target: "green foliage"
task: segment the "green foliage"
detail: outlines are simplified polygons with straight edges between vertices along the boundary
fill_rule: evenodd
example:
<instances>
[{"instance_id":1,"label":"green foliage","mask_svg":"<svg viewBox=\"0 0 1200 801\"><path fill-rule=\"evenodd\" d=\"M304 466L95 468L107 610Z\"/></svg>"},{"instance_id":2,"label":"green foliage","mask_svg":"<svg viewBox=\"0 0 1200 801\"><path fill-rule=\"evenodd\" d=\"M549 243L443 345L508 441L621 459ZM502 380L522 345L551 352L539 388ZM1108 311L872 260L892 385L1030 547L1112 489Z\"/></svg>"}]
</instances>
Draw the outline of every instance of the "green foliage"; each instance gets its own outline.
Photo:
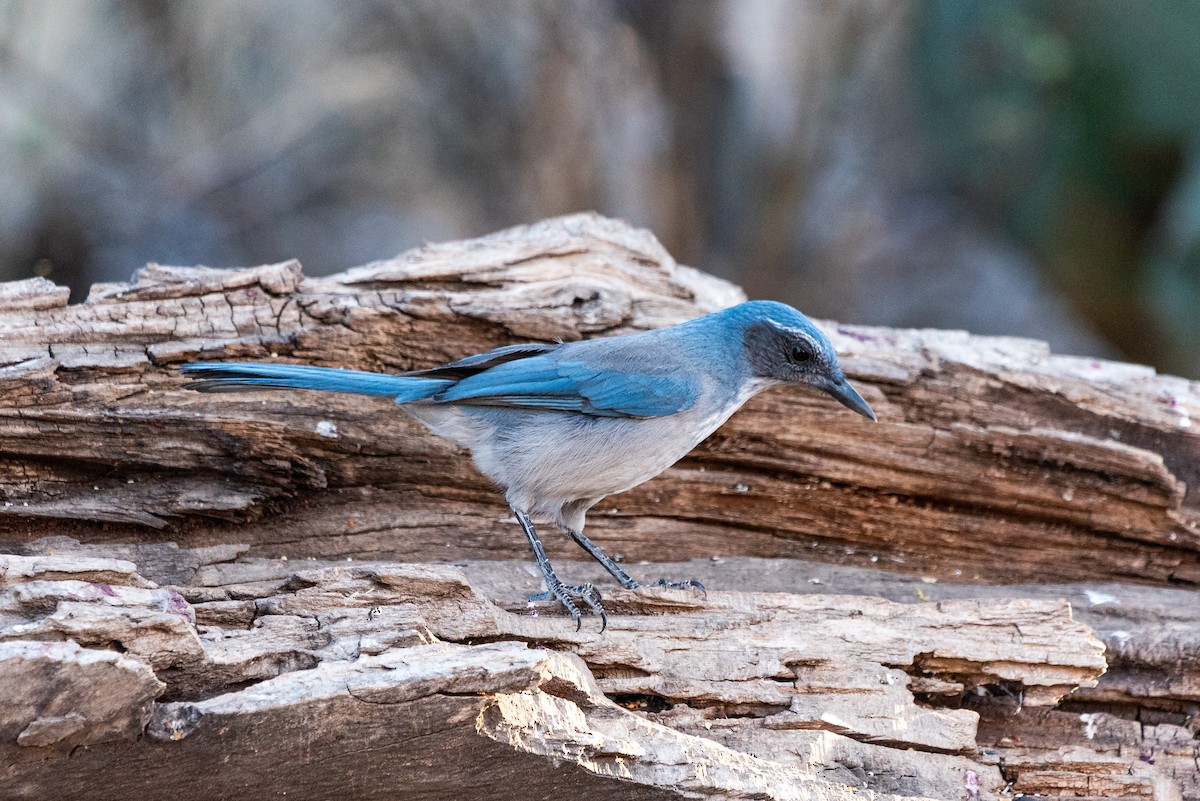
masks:
<instances>
[{"instance_id":1,"label":"green foliage","mask_svg":"<svg viewBox=\"0 0 1200 801\"><path fill-rule=\"evenodd\" d=\"M1058 283L1107 335L1133 357L1147 359L1165 349L1167 368L1190 374L1200 373L1200 339L1193 321L1200 315L1200 59L1200 4L1183 0L1124 2L1117 0L1068 0L1064 2L935 0L919 6L914 53L920 117L929 141L939 143L931 159L968 203L982 210L1030 250Z\"/></svg>"}]
</instances>

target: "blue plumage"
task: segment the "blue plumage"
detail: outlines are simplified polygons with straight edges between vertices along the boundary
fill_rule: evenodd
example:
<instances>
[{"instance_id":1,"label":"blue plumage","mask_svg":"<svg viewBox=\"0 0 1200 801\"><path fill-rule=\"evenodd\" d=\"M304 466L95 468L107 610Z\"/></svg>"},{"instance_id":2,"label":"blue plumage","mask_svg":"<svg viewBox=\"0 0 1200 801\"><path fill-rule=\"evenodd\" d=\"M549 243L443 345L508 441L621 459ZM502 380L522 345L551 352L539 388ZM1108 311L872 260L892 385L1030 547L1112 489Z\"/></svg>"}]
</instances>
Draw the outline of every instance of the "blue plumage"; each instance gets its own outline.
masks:
<instances>
[{"instance_id":1,"label":"blue plumage","mask_svg":"<svg viewBox=\"0 0 1200 801\"><path fill-rule=\"evenodd\" d=\"M755 300L669 328L616 337L568 343L510 345L435 368L396 375L296 365L251 363L203 363L182 366L181 370L196 380L187 386L202 391L250 391L262 389L300 389L387 396L435 432L469 448L479 469L504 489L506 497L532 546L548 590L579 621L578 601L603 617L599 594L593 586L565 587L554 573L529 516L547 516L600 563L627 589L642 586L582 533L586 511L604 497L634 487L660 473L697 445L756 393L784 382L822 390L859 414L874 419L872 410L846 379L828 339L808 318L788 305ZM698 586L693 582L679 582L665 586Z\"/></svg>"},{"instance_id":2,"label":"blue plumage","mask_svg":"<svg viewBox=\"0 0 1200 801\"><path fill-rule=\"evenodd\" d=\"M486 367L457 380L427 377L419 374L395 375L298 365L251 363L194 363L180 369L199 380L188 385L191 389L208 392L265 389L298 389L394 397L397 404L423 402L468 405L503 406L573 412L600 417L653 417L675 414L691 407L697 397L693 385L685 379L662 375L630 374L611 369L597 369L583 363L559 360L548 356L533 356L489 366L488 354L480 354L475 363ZM460 369L471 368L464 359Z\"/></svg>"},{"instance_id":3,"label":"blue plumage","mask_svg":"<svg viewBox=\"0 0 1200 801\"><path fill-rule=\"evenodd\" d=\"M235 391L239 389L302 389L354 394L390 396L395 398L397 403L407 403L428 398L454 383L453 381L298 365L250 363L193 363L181 368L185 373L198 379L187 387L200 391Z\"/></svg>"},{"instance_id":4,"label":"blue plumage","mask_svg":"<svg viewBox=\"0 0 1200 801\"><path fill-rule=\"evenodd\" d=\"M654 417L675 414L689 408L695 402L695 392L686 380L663 375L643 375L593 367L587 364L543 355L505 363L463 379L434 396L436 402L521 407L573 412L600 417Z\"/></svg>"}]
</instances>

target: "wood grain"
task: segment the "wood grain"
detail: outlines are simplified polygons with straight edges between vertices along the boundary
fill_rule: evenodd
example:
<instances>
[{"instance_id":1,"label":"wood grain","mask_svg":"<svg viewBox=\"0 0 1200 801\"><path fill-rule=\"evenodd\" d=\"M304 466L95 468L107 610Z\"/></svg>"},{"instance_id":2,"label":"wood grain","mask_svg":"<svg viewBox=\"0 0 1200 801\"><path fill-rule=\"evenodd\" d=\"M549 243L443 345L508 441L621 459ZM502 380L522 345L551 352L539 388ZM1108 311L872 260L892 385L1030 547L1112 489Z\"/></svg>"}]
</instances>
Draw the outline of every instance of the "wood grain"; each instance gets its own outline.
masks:
<instances>
[{"instance_id":1,"label":"wood grain","mask_svg":"<svg viewBox=\"0 0 1200 801\"><path fill-rule=\"evenodd\" d=\"M173 366L187 359L270 359L378 370L421 368L514 340L609 335L673 323L738 301L738 289L674 263L651 236L614 221L583 214L464 242L433 246L324 279L304 278L296 261L239 271L150 266L129 285L97 286L84 304L69 306L60 290L39 279L1 290L0 473L4 537L10 544L63 533L90 541L154 541L160 528L182 546L248 542L258 555L457 558L487 550L499 556L518 556L524 547L499 498L455 446L430 435L384 400L297 393L204 397L183 391ZM847 368L883 421L872 427L827 399L779 389L759 397L675 469L641 488L604 502L591 518L596 538L633 558L687 558L717 554L774 557L812 556L865 566L873 556L904 569L981 581L1111 579L1190 585L1200 582L1199 436L1189 423L1200 407L1197 385L1136 366L1050 355L1041 343L935 331L899 331L827 324Z\"/></svg>"},{"instance_id":2,"label":"wood grain","mask_svg":"<svg viewBox=\"0 0 1200 801\"><path fill-rule=\"evenodd\" d=\"M508 342L609 335L667 325L740 301L740 289L675 263L650 234L595 215L571 215L465 242L437 244L325 278L306 278L296 261L232 271L150 265L127 284L96 286L82 305L43 278L0 285L0 554L0 687L13 702L0 711L0 796L239 798L562 798L566 793L608 798L990 798L1019 795L1200 800L1200 436L1200 386L1144 367L1053 355L1036 341L822 323L881 422L871 426L825 398L778 390L759 396L678 466L640 488L604 501L589 518L589 532L641 577L700 578L711 593L617 591L565 541L547 543L563 577L601 585L611 614L609 631L575 630L554 608L524 602L538 587L514 521L460 448L429 434L385 400L300 392L205 396L183 390L175 366L196 359L254 359L391 371L425 367Z\"/></svg>"},{"instance_id":3,"label":"wood grain","mask_svg":"<svg viewBox=\"0 0 1200 801\"><path fill-rule=\"evenodd\" d=\"M52 683L31 668L8 676L14 696L37 699L48 690L79 719L69 726L34 703L4 710L0 730L22 732L0 742L5 782L31 796L78 794L113 759L137 771L144 788L165 788L199 765L224 763L226 776L196 789L247 798L247 784L291 797L321 798L330 785L309 775L350 769L321 764L355 755L354 773L388 776L379 760L426 761L422 798L455 798L462 785L432 780L470 762L479 779L511 782L503 797L526 797L518 780L531 754L572 766L563 780L600 793L616 778L641 786L652 797L853 798L852 787L818 778L795 755L812 747L814 731L873 745L871 760L881 765L910 748L928 752L925 790L960 783L966 770L974 771L988 791L1003 785L997 769L974 760L977 712L918 705L909 686L915 676L965 692L999 683L1021 683L1030 705L1050 706L1079 686L1092 685L1104 669L1103 647L1062 601L953 602L916 609L874 597L667 592L613 594L608 631L576 631L568 618L502 609L478 593L457 568L389 563L320 566L279 574L280 562L219 563L203 569L200 587L179 591L150 588L125 562L64 555L1 558L0 609L6 613L0 643L10 648L72 648L73 661L58 667ZM143 688L118 675L96 676L88 664L134 663L156 683L151 706ZM393 797L408 780L397 775L398 784L367 790L363 778L348 783L367 797ZM741 720L742 739L705 736ZM109 706L95 710L72 701L77 696L106 698ZM131 785L119 783L88 795L119 798ZM71 770L62 770L44 751L71 753ZM456 745L438 756L428 751L427 737ZM419 742L392 740L407 726ZM127 721L134 709L148 736ZM649 705L660 714L637 714Z\"/></svg>"}]
</instances>

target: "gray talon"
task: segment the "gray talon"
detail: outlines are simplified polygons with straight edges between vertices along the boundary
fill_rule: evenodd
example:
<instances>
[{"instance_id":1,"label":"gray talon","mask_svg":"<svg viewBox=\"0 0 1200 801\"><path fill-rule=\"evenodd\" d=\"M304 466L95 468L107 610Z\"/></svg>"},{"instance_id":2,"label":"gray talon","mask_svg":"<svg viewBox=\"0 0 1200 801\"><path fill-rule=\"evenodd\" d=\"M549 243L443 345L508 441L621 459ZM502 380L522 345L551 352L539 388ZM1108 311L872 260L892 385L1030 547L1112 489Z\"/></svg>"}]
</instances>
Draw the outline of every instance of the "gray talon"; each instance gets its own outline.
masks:
<instances>
[{"instance_id":1,"label":"gray talon","mask_svg":"<svg viewBox=\"0 0 1200 801\"><path fill-rule=\"evenodd\" d=\"M559 584L546 591L529 596L529 600L533 602L556 600L564 606L576 624L576 631L581 630L582 618L582 613L575 600L583 601L592 613L598 615L602 621L601 634L605 631L607 624L607 616L602 604L602 597L599 591L591 583L574 586Z\"/></svg>"},{"instance_id":2,"label":"gray talon","mask_svg":"<svg viewBox=\"0 0 1200 801\"><path fill-rule=\"evenodd\" d=\"M670 589L693 590L698 590L702 597L706 597L706 590L704 585L697 580L692 579L688 579L676 581L669 581L665 579L661 579L648 586Z\"/></svg>"}]
</instances>

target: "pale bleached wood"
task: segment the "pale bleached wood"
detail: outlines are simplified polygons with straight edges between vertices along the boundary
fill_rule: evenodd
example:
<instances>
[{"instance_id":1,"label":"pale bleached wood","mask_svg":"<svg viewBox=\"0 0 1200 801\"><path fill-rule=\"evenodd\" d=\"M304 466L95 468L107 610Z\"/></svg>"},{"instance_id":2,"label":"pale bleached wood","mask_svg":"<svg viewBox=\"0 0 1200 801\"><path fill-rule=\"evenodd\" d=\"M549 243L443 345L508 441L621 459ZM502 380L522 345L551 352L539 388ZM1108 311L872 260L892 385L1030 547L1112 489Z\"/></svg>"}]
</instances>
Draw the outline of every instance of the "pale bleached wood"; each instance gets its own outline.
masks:
<instances>
[{"instance_id":1,"label":"pale bleached wood","mask_svg":"<svg viewBox=\"0 0 1200 801\"><path fill-rule=\"evenodd\" d=\"M1019 686L993 686L983 695L968 694L961 685L929 676L909 684L920 702L932 706L963 705L981 713L977 741L982 762L1001 768L1012 795L1053 796L1065 790L1096 798L1200 799L1200 591L1101 582L988 586L938 581L884 571L795 561L730 558L653 566L669 575L692 575L714 588L738 587L797 594L871 596L926 607L957 599L996 599L1067 600L1076 620L1094 630L1105 643L1108 669L1095 686L1074 691L1056 708L1026 706ZM926 794L952 798L955 785L937 786L948 779L946 770L933 770L944 757L923 756L911 764L896 763L894 748L881 752L830 734L787 732L797 759L816 754L824 776L850 777L871 772L878 783L904 792L919 780ZM740 750L754 750L761 739L778 744L780 733L751 718L723 719L692 710L662 712L672 727L705 734ZM472 583L489 596L513 606L536 585L523 563L470 562L463 566ZM602 573L588 565L573 566L586 580L600 580Z\"/></svg>"},{"instance_id":2,"label":"pale bleached wood","mask_svg":"<svg viewBox=\"0 0 1200 801\"><path fill-rule=\"evenodd\" d=\"M356 710L365 703L394 713L368 722L382 733L418 711L423 732L454 730L461 751L442 754L441 769L449 774L465 759L488 757L476 775L499 782L533 757L569 764L578 781L600 793L614 777L643 787L653 797L841 799L859 797L850 785L818 778L828 766L811 746L813 729L876 744L861 756L896 773L908 747L933 752L903 795L941 797L970 770L988 794L1003 783L997 770L975 760L975 711L921 708L907 689L911 673L957 681L966 691L1000 681L1023 684L1031 704L1053 704L1062 694L1093 682L1103 669L1102 647L1061 602L955 602L915 609L874 597L715 593L706 598L679 591L615 594L607 632L576 630L567 618L503 610L482 597L456 568L382 563L277 571L281 563L218 563L200 571L192 605L181 601L175 590L151 587L124 562L64 555L0 558L1 645L74 649L78 662L116 660L162 678L152 709L142 691L123 708L78 715L67 723L27 705L0 712L0 729L32 733L0 743L12 785L43 795L72 793L117 754L138 768L142 789L161 790L206 760L229 762L231 744L265 736L283 755L237 759L238 771L204 790L244 798L247 774L304 799L327 784L308 785L308 764L364 724ZM699 711L704 723L690 728L632 712L608 700L652 699L667 709ZM67 700L94 682L90 672L62 669L52 687ZM379 767L372 756L315 770L346 772L348 788ZM428 757L423 745L394 743L380 750L407 764ZM88 744L73 754L69 771L36 749ZM704 736L709 727L725 728L745 716L743 739ZM457 798L462 788L452 782L419 798ZM366 797L398 797L405 785L378 785ZM429 699L469 698L436 711ZM309 721L300 752L293 727ZM82 722L104 733L80 740ZM131 718L149 726L140 740ZM299 760L305 782L292 784ZM504 797L521 797L518 783Z\"/></svg>"},{"instance_id":3,"label":"pale bleached wood","mask_svg":"<svg viewBox=\"0 0 1200 801\"><path fill-rule=\"evenodd\" d=\"M1199 674L1200 592L1117 585L986 587L934 583L876 571L792 562L734 559L667 566L676 574L696 575L713 587L749 585L761 590L818 595L800 606L781 596L759 596L747 607L745 595L712 594L720 614L696 615L704 600L674 593L616 598L626 613L692 607L674 627L670 616L613 615L625 632L609 649L593 630L575 635L561 616L529 618L522 597L536 585L523 563L474 562L465 567L475 582L518 614L500 613L450 572L413 566L296 564L282 560L235 561L237 550L187 553L165 545L141 547L139 556L170 575L180 569L155 549L193 566L193 586L179 589L193 599L205 656L193 662L186 638L156 652L176 655L159 670L172 713L158 712L156 736L172 739L165 726L201 722L186 699L223 698L236 705L239 687L251 682L249 698L266 698L256 684L300 670L299 679L328 661L343 670L364 656L408 653L444 638L487 641L503 635L580 653L612 696L669 729L786 765L801 766L828 780L909 796L958 799L969 782L994 791L1010 780L1017 793L1044 794L1057 787L1092 788L1111 798L1200 797L1194 738L1185 725L1198 700L1187 688ZM961 680L953 652L976 649L971 631L988 638L997 626L990 619L970 619L961 641L947 603L974 596L965 609L1026 597L1043 609L1063 609L1057 598L1071 599L1079 619L1104 634L1115 664L1094 689L1080 688L1066 699L1072 710L1018 704L1023 686L1051 666L1027 665L1022 680L983 686L980 696ZM141 621L171 605L172 595L156 598L130 564L68 555L77 546L61 538L45 545L64 555L5 561L5 633L16 623L43 636L73 636L95 618L112 646L125 648L142 640ZM906 639L923 628L905 623L913 611L917 620L944 617L951 658L891 669L860 670L864 657L899 662L898 655L929 647ZM851 628L831 638L822 627L845 622L832 614L855 603L878 609L880 596L904 603L874 641ZM965 757L928 751L931 734L945 738L960 730L955 703L971 699L981 727ZM863 718L901 726L921 719L932 725L882 737L824 713L851 707ZM293 748L285 727L301 725L304 713L282 710L276 719L264 713L246 737L270 731L284 753ZM137 756L149 781L165 781L198 767L191 753L165 767L153 752ZM1010 619L1029 639L1012 644L1025 660L1044 651L1044 640L1025 612ZM735 687L717 704L702 670L714 661L727 665ZM805 722L782 708L780 676L771 667L799 676L788 692L814 714ZM778 603L791 615L799 608L822 609L823 625L780 625ZM364 720L347 712L309 733L358 731ZM99 615L78 609L79 583L107 586L90 595ZM70 606L80 619L73 633L45 624ZM827 663L825 689L810 680L832 649L846 664ZM533 731L542 753L558 753L564 742ZM77 765L101 771L113 752L101 750ZM405 766L405 779L420 775L393 743L387 757ZM474 756L466 728L446 746ZM906 682L917 696L900 702L888 692ZM1068 636L1051 653L1070 655L1080 648ZM794 663L779 656L781 648L804 651L808 658ZM352 774L373 765L344 757L341 764ZM489 756L495 765L510 766L511 751ZM42 721L43 739L66 731ZM553 692L534 707L563 705ZM390 726L375 719L369 730L386 734ZM265 766L248 759L239 769L262 771ZM217 744L205 745L204 759L217 758ZM748 672L747 642L755 643L752 669ZM707 630L701 641L692 632L700 619ZM19 719L9 726L23 731L35 722ZM416 711L396 706L390 712L402 718ZM1069 631L1087 632L1061 613ZM388 797L385 786L373 786L374 797ZM56 683L55 696L73 697ZM749 619L721 618L732 611ZM638 695L624 691L639 681ZM14 596L38 602L13 604Z\"/></svg>"}]
</instances>

